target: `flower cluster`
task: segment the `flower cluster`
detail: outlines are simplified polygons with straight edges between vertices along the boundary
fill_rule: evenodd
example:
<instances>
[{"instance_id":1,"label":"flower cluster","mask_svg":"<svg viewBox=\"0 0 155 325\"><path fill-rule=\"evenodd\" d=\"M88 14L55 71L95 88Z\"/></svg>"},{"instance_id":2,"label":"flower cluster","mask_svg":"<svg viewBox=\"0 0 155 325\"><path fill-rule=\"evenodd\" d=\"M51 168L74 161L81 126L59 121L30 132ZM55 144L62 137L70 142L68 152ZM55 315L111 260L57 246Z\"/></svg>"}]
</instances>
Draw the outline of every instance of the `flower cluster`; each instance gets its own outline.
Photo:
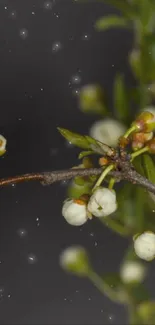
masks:
<instances>
[{"instance_id":1,"label":"flower cluster","mask_svg":"<svg viewBox=\"0 0 155 325\"><path fill-rule=\"evenodd\" d=\"M62 210L62 214L67 222L72 225L76 226L80 226L84 224L87 220L92 218L93 216L96 217L100 218L101 217L105 217L115 212L117 208L116 194L115 191L107 188L101 187L100 187L95 190L91 196L86 198L86 199L82 197L78 199L68 199L64 202Z\"/></svg>"},{"instance_id":2,"label":"flower cluster","mask_svg":"<svg viewBox=\"0 0 155 325\"><path fill-rule=\"evenodd\" d=\"M149 154L154 154L155 152L155 139L154 135L155 127L155 108L147 106L141 113L140 113L132 124L130 129L127 131L127 135L126 138L128 138L131 143L131 144L133 151L137 151L145 147L147 152L151 153Z\"/></svg>"}]
</instances>

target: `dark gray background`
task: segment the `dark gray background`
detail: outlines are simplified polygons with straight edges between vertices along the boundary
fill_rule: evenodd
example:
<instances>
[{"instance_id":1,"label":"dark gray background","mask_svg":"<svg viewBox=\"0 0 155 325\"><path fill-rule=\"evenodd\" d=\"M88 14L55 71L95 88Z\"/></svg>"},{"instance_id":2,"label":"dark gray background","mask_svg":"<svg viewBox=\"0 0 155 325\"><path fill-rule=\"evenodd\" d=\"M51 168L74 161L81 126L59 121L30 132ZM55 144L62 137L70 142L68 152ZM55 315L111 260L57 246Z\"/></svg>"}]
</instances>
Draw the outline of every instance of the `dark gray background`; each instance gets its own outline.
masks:
<instances>
[{"instance_id":1,"label":"dark gray background","mask_svg":"<svg viewBox=\"0 0 155 325\"><path fill-rule=\"evenodd\" d=\"M74 94L77 88L87 83L97 82L104 86L109 96L109 102L112 108L112 97L111 93L113 78L116 71L126 71L128 82L132 80L127 64L127 55L132 43L132 39L128 32L119 30L102 33L95 32L93 26L96 19L101 16L115 11L103 3L80 4L74 1L56 0L52 9L47 9L44 0L2 0L0 4L0 131L8 140L7 153L4 158L0 159L0 176L4 177L22 173L34 172L67 168L77 164L77 156L78 150L67 146L56 130L57 125L80 132L87 133L91 124L97 117L89 117L78 111L77 98ZM66 184L57 184L50 187L44 187L36 183L30 183L0 189L0 288L1 292L0 305L0 324L125 324L126 320L125 312L122 307L113 303L103 296L87 281L64 273L59 266L58 257L62 249L72 244L80 244L88 249L96 270L100 273L116 270L126 249L128 242L102 226L98 221L89 222L81 228L69 226L61 215L62 202L65 197ZM70 88L69 81L77 72L80 76L81 80L79 85L73 84ZM61 48L53 54L52 47L55 42L61 42ZM25 39L20 36L20 32L25 27L29 33ZM19 233L22 228L25 232L25 236L21 237ZM30 256L34 257L34 262L30 263Z\"/></svg>"}]
</instances>

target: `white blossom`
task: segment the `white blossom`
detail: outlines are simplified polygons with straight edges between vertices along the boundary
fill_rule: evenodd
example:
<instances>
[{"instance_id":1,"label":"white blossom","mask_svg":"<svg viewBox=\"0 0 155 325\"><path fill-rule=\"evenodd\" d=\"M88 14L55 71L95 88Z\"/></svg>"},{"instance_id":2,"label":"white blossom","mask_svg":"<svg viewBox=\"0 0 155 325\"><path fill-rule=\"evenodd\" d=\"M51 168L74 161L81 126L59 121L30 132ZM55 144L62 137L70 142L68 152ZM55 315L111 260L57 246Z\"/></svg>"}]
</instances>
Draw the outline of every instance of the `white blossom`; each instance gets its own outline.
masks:
<instances>
[{"instance_id":1,"label":"white blossom","mask_svg":"<svg viewBox=\"0 0 155 325\"><path fill-rule=\"evenodd\" d=\"M109 215L116 211L117 208L116 195L114 190L111 190L107 188L99 188L97 189L96 189L90 198L87 208L89 212L93 215L97 217L104 217Z\"/></svg>"},{"instance_id":2,"label":"white blossom","mask_svg":"<svg viewBox=\"0 0 155 325\"><path fill-rule=\"evenodd\" d=\"M95 122L92 126L90 130L90 136L96 139L97 140L102 142L110 146L115 147L116 147L118 143L118 139L125 133L126 129L125 125L124 125L120 122L119 121L108 118L106 118L106 119Z\"/></svg>"},{"instance_id":3,"label":"white blossom","mask_svg":"<svg viewBox=\"0 0 155 325\"><path fill-rule=\"evenodd\" d=\"M1 135L0 136L0 151L4 151L6 148L7 141L5 137Z\"/></svg>"},{"instance_id":4,"label":"white blossom","mask_svg":"<svg viewBox=\"0 0 155 325\"><path fill-rule=\"evenodd\" d=\"M89 261L88 256L86 251L83 247L79 246L73 246L66 248L60 255L59 262L60 260L60 265L64 270L79 274L80 275L86 275L88 271L89 267Z\"/></svg>"},{"instance_id":5,"label":"white blossom","mask_svg":"<svg viewBox=\"0 0 155 325\"><path fill-rule=\"evenodd\" d=\"M148 106L144 108L143 111L147 111L151 113L155 116L155 106Z\"/></svg>"},{"instance_id":6,"label":"white blossom","mask_svg":"<svg viewBox=\"0 0 155 325\"><path fill-rule=\"evenodd\" d=\"M86 222L88 218L87 217L87 212L86 205L83 201L79 200L77 200L69 199L64 202L62 210L62 214L67 222L71 225L77 226L81 226L82 225Z\"/></svg>"},{"instance_id":7,"label":"white blossom","mask_svg":"<svg viewBox=\"0 0 155 325\"><path fill-rule=\"evenodd\" d=\"M0 155L3 155L5 153L6 149L7 140L6 139L4 136L0 135Z\"/></svg>"},{"instance_id":8,"label":"white blossom","mask_svg":"<svg viewBox=\"0 0 155 325\"><path fill-rule=\"evenodd\" d=\"M126 261L122 266L120 270L120 274L121 278L124 283L141 282L144 280L146 274L146 270L145 266L141 263L137 261Z\"/></svg>"},{"instance_id":9,"label":"white blossom","mask_svg":"<svg viewBox=\"0 0 155 325\"><path fill-rule=\"evenodd\" d=\"M134 242L134 247L136 255L140 258L144 260L149 261L153 260L155 256L155 234L149 231L148 231L136 236L135 235Z\"/></svg>"}]
</instances>

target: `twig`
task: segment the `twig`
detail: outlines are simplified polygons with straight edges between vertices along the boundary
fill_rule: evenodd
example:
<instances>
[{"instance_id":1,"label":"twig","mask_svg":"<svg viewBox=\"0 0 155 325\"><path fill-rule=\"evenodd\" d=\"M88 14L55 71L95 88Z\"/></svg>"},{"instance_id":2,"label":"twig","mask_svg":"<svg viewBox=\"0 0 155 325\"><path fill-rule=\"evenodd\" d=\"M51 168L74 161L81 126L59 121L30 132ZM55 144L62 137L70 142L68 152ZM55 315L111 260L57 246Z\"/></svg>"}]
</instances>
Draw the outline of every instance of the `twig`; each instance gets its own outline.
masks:
<instances>
[{"instance_id":1,"label":"twig","mask_svg":"<svg viewBox=\"0 0 155 325\"><path fill-rule=\"evenodd\" d=\"M65 170L48 172L36 173L21 175L9 178L5 178L0 180L0 187L5 186L11 184L19 183L27 181L39 181L44 185L50 185L54 183L59 181L68 180L77 176L85 176L100 175L104 169L100 168L95 168L83 169L75 168L73 169ZM113 177L118 181L125 180L134 184L144 187L146 190L155 194L155 184L154 184L131 168L130 169L123 171L112 171L108 174Z\"/></svg>"}]
</instances>

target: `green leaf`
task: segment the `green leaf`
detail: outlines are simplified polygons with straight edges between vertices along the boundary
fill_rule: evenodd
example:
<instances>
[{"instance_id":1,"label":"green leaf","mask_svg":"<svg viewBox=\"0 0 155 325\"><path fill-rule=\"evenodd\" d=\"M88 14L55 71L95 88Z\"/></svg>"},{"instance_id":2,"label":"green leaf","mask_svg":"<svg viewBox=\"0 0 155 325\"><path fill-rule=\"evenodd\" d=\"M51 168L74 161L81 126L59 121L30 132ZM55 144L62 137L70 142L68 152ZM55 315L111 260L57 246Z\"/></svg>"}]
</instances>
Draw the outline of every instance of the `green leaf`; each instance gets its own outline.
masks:
<instances>
[{"instance_id":1,"label":"green leaf","mask_svg":"<svg viewBox=\"0 0 155 325\"><path fill-rule=\"evenodd\" d=\"M145 153L142 157L144 172L145 170L145 174L149 181L153 183L154 185L155 183L155 165L153 161L153 160L150 155L146 154Z\"/></svg>"},{"instance_id":2,"label":"green leaf","mask_svg":"<svg viewBox=\"0 0 155 325\"><path fill-rule=\"evenodd\" d=\"M109 156L113 155L113 149L107 145L102 143L101 142L96 140L89 136L85 135L83 136L77 133L74 133L66 129L57 127L62 136L68 140L69 142L78 147L85 149L87 149L96 153L101 154L101 155L106 154Z\"/></svg>"},{"instance_id":3,"label":"green leaf","mask_svg":"<svg viewBox=\"0 0 155 325\"><path fill-rule=\"evenodd\" d=\"M78 157L80 159L81 159L87 156L94 154L94 152L92 151L84 151L80 152L80 153Z\"/></svg>"},{"instance_id":4,"label":"green leaf","mask_svg":"<svg viewBox=\"0 0 155 325\"><path fill-rule=\"evenodd\" d=\"M150 0L141 0L139 3L139 10L140 8L139 12L140 14L139 16L143 27L143 31L148 32L154 31L152 29L152 26L153 28L152 24L154 20L154 11L152 7L152 4Z\"/></svg>"},{"instance_id":5,"label":"green leaf","mask_svg":"<svg viewBox=\"0 0 155 325\"><path fill-rule=\"evenodd\" d=\"M149 299L149 295L148 290L144 287L145 286L141 283L137 284L131 284L126 286L126 289L131 300L130 301L132 300L132 303L136 305L142 303L140 302L147 301Z\"/></svg>"},{"instance_id":6,"label":"green leaf","mask_svg":"<svg viewBox=\"0 0 155 325\"><path fill-rule=\"evenodd\" d=\"M137 172L143 176L146 176L145 171L143 164L143 156L145 155L140 155L138 156L134 159L133 164Z\"/></svg>"},{"instance_id":7,"label":"green leaf","mask_svg":"<svg viewBox=\"0 0 155 325\"><path fill-rule=\"evenodd\" d=\"M125 18L114 15L110 15L112 16L103 17L99 18L95 24L95 28L100 31L107 30L111 28L128 28L129 26L127 20Z\"/></svg>"},{"instance_id":8,"label":"green leaf","mask_svg":"<svg viewBox=\"0 0 155 325\"><path fill-rule=\"evenodd\" d=\"M114 95L114 106L116 110L117 118L121 120L126 121L128 120L128 116L130 112L129 109L129 99L127 93L126 86L125 88L124 76L120 74L117 74L115 78L114 85L113 93Z\"/></svg>"},{"instance_id":9,"label":"green leaf","mask_svg":"<svg viewBox=\"0 0 155 325\"><path fill-rule=\"evenodd\" d=\"M120 222L123 226L128 235L134 235L134 233L139 232L145 230L147 219L145 218L146 214L146 210L148 197L146 192L144 189L137 186L133 187L133 185L129 183L128 183L117 192L118 209L117 210L116 215L118 222Z\"/></svg>"}]
</instances>

